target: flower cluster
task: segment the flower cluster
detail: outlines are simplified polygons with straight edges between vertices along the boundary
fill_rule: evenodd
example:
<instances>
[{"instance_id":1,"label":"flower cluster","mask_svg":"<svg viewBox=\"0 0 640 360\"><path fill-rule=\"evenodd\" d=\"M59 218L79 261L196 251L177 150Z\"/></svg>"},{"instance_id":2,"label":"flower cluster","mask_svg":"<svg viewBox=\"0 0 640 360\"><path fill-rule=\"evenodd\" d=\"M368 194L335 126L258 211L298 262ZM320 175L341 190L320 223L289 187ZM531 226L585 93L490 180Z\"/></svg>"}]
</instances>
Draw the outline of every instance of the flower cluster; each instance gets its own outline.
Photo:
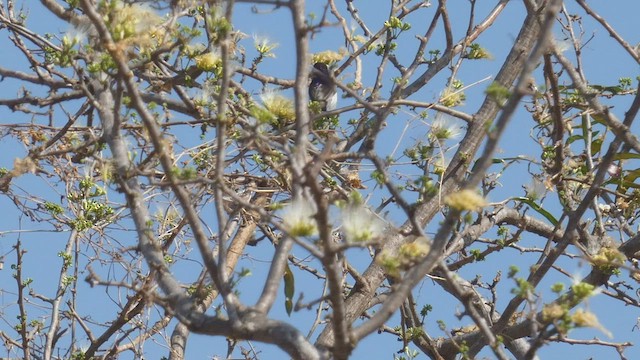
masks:
<instances>
[{"instance_id":1,"label":"flower cluster","mask_svg":"<svg viewBox=\"0 0 640 360\"><path fill-rule=\"evenodd\" d=\"M487 200L475 191L470 189L465 189L460 191L449 194L444 200L446 205L453 209L461 211L479 211L483 207L487 205Z\"/></svg>"},{"instance_id":2,"label":"flower cluster","mask_svg":"<svg viewBox=\"0 0 640 360\"><path fill-rule=\"evenodd\" d=\"M266 90L260 97L264 107L256 106L252 106L252 116L261 123L271 124L277 127L295 122L296 116L294 104L292 100L284 96L279 92L272 90Z\"/></svg>"},{"instance_id":3,"label":"flower cluster","mask_svg":"<svg viewBox=\"0 0 640 360\"><path fill-rule=\"evenodd\" d=\"M121 42L131 46L135 46L139 47L141 51L148 50L161 41L165 34L165 28L161 24L163 20L152 8L146 5L136 4L122 4L118 2L110 5L106 8L105 18L110 30L113 39L117 42Z\"/></svg>"},{"instance_id":4,"label":"flower cluster","mask_svg":"<svg viewBox=\"0 0 640 360\"><path fill-rule=\"evenodd\" d=\"M343 59L344 55L343 51L339 52L328 50L314 54L313 53L312 59L312 63L318 63L333 64Z\"/></svg>"},{"instance_id":5,"label":"flower cluster","mask_svg":"<svg viewBox=\"0 0 640 360\"><path fill-rule=\"evenodd\" d=\"M220 54L216 51L212 51L196 56L195 59L196 67L201 70L206 71L212 71L221 66L222 62Z\"/></svg>"},{"instance_id":6,"label":"flower cluster","mask_svg":"<svg viewBox=\"0 0 640 360\"><path fill-rule=\"evenodd\" d=\"M410 268L426 256L430 250L430 243L428 239L424 237L414 237L413 239L401 245L397 253L393 253L387 250L383 250L376 259L376 261L385 271L389 275L393 277L399 277L401 272Z\"/></svg>"},{"instance_id":7,"label":"flower cluster","mask_svg":"<svg viewBox=\"0 0 640 360\"><path fill-rule=\"evenodd\" d=\"M372 241L381 235L385 227L383 220L381 219L362 203L360 199L353 196L347 204L339 204L340 214L340 228L346 240L350 242L361 242ZM307 199L300 198L293 201L290 205L286 207L282 215L283 220L283 224L288 233L293 236L309 236L317 234L317 225L314 218L317 211L316 204Z\"/></svg>"}]
</instances>

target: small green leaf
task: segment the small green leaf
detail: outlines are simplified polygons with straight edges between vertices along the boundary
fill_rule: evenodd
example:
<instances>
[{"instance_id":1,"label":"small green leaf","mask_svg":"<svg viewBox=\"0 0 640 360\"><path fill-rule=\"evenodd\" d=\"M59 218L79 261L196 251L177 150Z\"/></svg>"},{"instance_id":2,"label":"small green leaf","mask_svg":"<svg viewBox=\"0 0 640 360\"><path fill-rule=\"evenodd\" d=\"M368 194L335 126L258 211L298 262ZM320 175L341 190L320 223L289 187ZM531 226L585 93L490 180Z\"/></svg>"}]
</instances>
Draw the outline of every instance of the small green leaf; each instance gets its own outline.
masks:
<instances>
[{"instance_id":1,"label":"small green leaf","mask_svg":"<svg viewBox=\"0 0 640 360\"><path fill-rule=\"evenodd\" d=\"M569 136L566 141L566 145L569 145L578 140L583 139L583 136L581 135L571 135L573 136Z\"/></svg>"},{"instance_id":2,"label":"small green leaf","mask_svg":"<svg viewBox=\"0 0 640 360\"><path fill-rule=\"evenodd\" d=\"M285 308L289 316L293 308L293 304L292 300L295 292L294 276L290 268L287 263L285 268L284 275L283 274L284 280L284 293L286 298L285 301Z\"/></svg>"}]
</instances>

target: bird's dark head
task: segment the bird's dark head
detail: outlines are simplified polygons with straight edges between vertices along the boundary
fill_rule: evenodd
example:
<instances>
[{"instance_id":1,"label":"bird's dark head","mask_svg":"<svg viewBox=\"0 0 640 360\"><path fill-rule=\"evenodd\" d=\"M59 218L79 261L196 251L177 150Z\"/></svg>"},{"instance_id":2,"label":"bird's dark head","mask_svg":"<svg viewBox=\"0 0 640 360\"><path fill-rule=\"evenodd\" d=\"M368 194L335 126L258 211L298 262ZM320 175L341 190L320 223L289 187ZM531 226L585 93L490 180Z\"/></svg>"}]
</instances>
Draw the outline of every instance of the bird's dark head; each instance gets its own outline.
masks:
<instances>
[{"instance_id":1,"label":"bird's dark head","mask_svg":"<svg viewBox=\"0 0 640 360\"><path fill-rule=\"evenodd\" d=\"M315 63L313 66L315 70L321 73L326 76L329 76L329 68L327 64L325 63Z\"/></svg>"}]
</instances>

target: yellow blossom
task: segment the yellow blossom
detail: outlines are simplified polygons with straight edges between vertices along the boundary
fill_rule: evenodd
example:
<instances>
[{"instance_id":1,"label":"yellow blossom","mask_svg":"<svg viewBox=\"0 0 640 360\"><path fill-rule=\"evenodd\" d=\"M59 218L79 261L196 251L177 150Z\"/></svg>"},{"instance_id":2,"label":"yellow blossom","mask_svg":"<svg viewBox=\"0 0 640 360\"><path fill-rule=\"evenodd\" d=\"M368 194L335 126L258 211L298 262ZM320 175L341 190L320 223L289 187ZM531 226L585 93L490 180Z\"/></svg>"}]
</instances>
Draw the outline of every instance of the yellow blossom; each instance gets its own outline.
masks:
<instances>
[{"instance_id":1,"label":"yellow blossom","mask_svg":"<svg viewBox=\"0 0 640 360\"><path fill-rule=\"evenodd\" d=\"M384 269L387 274L393 277L399 277L402 270L406 270L410 268L426 256L430 250L429 240L424 237L416 237L401 245L396 255L387 249L383 250L376 258L376 263Z\"/></svg>"},{"instance_id":2,"label":"yellow blossom","mask_svg":"<svg viewBox=\"0 0 640 360\"><path fill-rule=\"evenodd\" d=\"M461 211L469 210L472 211L479 211L483 207L487 205L486 199L479 194L475 191L470 189L465 189L460 191L450 194L445 198L445 204L454 209Z\"/></svg>"},{"instance_id":3,"label":"yellow blossom","mask_svg":"<svg viewBox=\"0 0 640 360\"><path fill-rule=\"evenodd\" d=\"M399 249L399 255L403 261L408 262L412 262L426 256L430 249L429 245L425 238L421 237L415 240L401 245Z\"/></svg>"},{"instance_id":4,"label":"yellow blossom","mask_svg":"<svg viewBox=\"0 0 640 360\"><path fill-rule=\"evenodd\" d=\"M599 330L610 338L612 337L612 333L605 328L600 324L598 319L596 315L590 312L583 309L578 309L572 316L573 321L577 327L590 327Z\"/></svg>"},{"instance_id":5,"label":"yellow blossom","mask_svg":"<svg viewBox=\"0 0 640 360\"><path fill-rule=\"evenodd\" d=\"M330 65L335 63L341 60L344 56L344 52L337 52L330 50L320 52L312 55L312 63L324 63Z\"/></svg>"},{"instance_id":6,"label":"yellow blossom","mask_svg":"<svg viewBox=\"0 0 640 360\"><path fill-rule=\"evenodd\" d=\"M278 92L269 89L260 96L264 106L268 112L274 116L274 121L270 121L276 125L281 125L294 122L296 117L294 104L292 100L285 97Z\"/></svg>"},{"instance_id":7,"label":"yellow blossom","mask_svg":"<svg viewBox=\"0 0 640 360\"><path fill-rule=\"evenodd\" d=\"M444 174L448 166L449 166L450 160L449 158L444 156L444 154L441 154L437 155L433 162L434 172L435 173L439 175L440 175Z\"/></svg>"},{"instance_id":8,"label":"yellow blossom","mask_svg":"<svg viewBox=\"0 0 640 360\"><path fill-rule=\"evenodd\" d=\"M211 51L200 55L195 57L195 62L198 69L206 71L212 71L221 65L221 59L220 55L216 52Z\"/></svg>"},{"instance_id":9,"label":"yellow blossom","mask_svg":"<svg viewBox=\"0 0 640 360\"><path fill-rule=\"evenodd\" d=\"M109 8L108 12L105 16L111 32L113 39L118 42L123 42L129 45L140 47L141 50L146 50L156 44L160 43L165 33L165 29L160 26L163 20L152 8L146 5L136 4L117 5L115 8Z\"/></svg>"},{"instance_id":10,"label":"yellow blossom","mask_svg":"<svg viewBox=\"0 0 640 360\"><path fill-rule=\"evenodd\" d=\"M439 100L441 104L447 107L453 107L463 105L466 99L466 95L462 90L456 89L450 89L448 88L443 91Z\"/></svg>"},{"instance_id":11,"label":"yellow blossom","mask_svg":"<svg viewBox=\"0 0 640 360\"><path fill-rule=\"evenodd\" d=\"M393 256L388 249L385 249L375 258L375 262L384 269L385 273L392 277L398 278L400 276L401 264L397 256Z\"/></svg>"},{"instance_id":12,"label":"yellow blossom","mask_svg":"<svg viewBox=\"0 0 640 360\"><path fill-rule=\"evenodd\" d=\"M610 273L615 270L625 262L626 256L616 248L606 247L602 247L598 253L591 258L591 263L595 266L600 270L604 272Z\"/></svg>"},{"instance_id":13,"label":"yellow blossom","mask_svg":"<svg viewBox=\"0 0 640 360\"><path fill-rule=\"evenodd\" d=\"M542 317L543 321L548 323L561 318L566 314L567 310L562 306L556 303L551 303L553 304L548 304L543 307L542 313Z\"/></svg>"}]
</instances>

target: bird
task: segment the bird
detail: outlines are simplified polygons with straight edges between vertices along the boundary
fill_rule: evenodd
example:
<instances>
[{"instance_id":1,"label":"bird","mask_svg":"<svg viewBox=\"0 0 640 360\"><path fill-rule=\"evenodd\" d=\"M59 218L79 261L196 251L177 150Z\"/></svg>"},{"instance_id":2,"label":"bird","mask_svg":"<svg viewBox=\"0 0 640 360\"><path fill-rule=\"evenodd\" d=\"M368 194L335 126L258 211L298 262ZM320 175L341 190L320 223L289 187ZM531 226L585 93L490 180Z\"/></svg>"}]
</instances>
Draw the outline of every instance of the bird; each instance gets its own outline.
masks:
<instances>
[{"instance_id":1,"label":"bird","mask_svg":"<svg viewBox=\"0 0 640 360\"><path fill-rule=\"evenodd\" d=\"M337 104L337 87L330 74L330 69L326 63L315 63L311 72L311 82L309 86L309 96L311 100L320 103L322 111L330 111L335 109Z\"/></svg>"}]
</instances>

